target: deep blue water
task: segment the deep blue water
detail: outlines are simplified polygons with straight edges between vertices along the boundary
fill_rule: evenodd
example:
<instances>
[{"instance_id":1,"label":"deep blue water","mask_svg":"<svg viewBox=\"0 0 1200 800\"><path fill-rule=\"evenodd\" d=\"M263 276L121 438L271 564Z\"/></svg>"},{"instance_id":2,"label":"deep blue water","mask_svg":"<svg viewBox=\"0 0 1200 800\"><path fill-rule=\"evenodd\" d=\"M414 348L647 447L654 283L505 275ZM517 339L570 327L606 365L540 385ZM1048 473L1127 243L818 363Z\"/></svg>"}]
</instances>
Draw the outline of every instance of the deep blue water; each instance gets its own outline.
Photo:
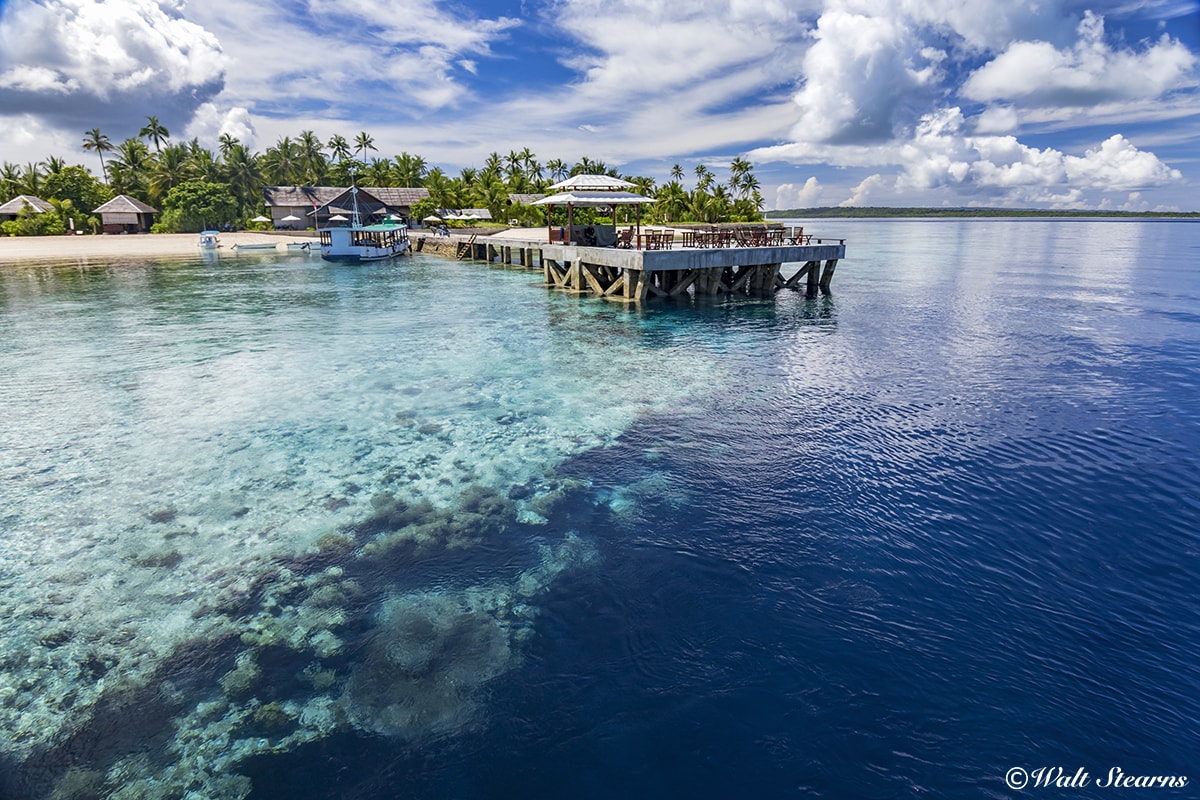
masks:
<instances>
[{"instance_id":1,"label":"deep blue water","mask_svg":"<svg viewBox=\"0 0 1200 800\"><path fill-rule=\"evenodd\" d=\"M504 343L491 357L521 359L519 378L504 369L467 391L493 397L488 381L547 384L564 393L598 391L586 375L648 396L612 439L569 449L543 478L571 487L540 523L514 525L497 540L396 565L370 562L359 580L444 584L528 565L528 542L581 535L596 556L543 586L519 663L486 681L470 724L413 742L347 725L315 741L243 761L255 798L966 797L1013 797L1005 773L1054 766L1091 776L1081 796L1194 796L1200 783L1200 596L1200 225L1172 222L914 220L811 223L814 233L849 241L829 297L655 305L641 311L543 293L525 273L418 260L369 274L343 274L357 305L439 287L435 270L454 269L462 308L447 350L470 346L469 331L498 320L486 336ZM284 274L303 297L315 267L295 259L244 266L226 277L243 288ZM1185 789L1117 790L1095 785L1115 766L1130 775L1196 776ZM539 310L468 308L476 280L492 281ZM353 309L339 303L329 326L354 339ZM685 379L666 362L702 376L685 394L654 403ZM605 358L568 380L589 344ZM48 292L51 305L82 301L72 289ZM244 347L219 326L210 333L232 352ZM531 341L558 358L518 356ZM29 301L10 287L9 307Z\"/></svg>"}]
</instances>

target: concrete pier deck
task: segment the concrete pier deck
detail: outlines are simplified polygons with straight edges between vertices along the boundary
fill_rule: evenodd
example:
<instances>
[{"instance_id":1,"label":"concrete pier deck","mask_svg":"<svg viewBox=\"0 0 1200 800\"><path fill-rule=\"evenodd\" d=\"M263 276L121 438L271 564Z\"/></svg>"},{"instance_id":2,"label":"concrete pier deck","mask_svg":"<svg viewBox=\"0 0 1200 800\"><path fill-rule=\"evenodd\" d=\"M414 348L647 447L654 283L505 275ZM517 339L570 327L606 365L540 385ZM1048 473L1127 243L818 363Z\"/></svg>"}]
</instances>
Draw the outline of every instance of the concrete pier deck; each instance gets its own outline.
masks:
<instances>
[{"instance_id":1,"label":"concrete pier deck","mask_svg":"<svg viewBox=\"0 0 1200 800\"><path fill-rule=\"evenodd\" d=\"M562 290L638 304L655 297L673 297L688 292L698 295L745 294L762 296L784 289L797 289L804 285L809 294L828 292L837 263L845 257L845 240L813 240L806 244L754 247L697 248L693 247L646 250L594 247L519 240L508 237L475 237L457 244L458 258L485 262L522 265L528 268L542 267L547 285ZM790 276L786 274L793 265L796 269Z\"/></svg>"}]
</instances>

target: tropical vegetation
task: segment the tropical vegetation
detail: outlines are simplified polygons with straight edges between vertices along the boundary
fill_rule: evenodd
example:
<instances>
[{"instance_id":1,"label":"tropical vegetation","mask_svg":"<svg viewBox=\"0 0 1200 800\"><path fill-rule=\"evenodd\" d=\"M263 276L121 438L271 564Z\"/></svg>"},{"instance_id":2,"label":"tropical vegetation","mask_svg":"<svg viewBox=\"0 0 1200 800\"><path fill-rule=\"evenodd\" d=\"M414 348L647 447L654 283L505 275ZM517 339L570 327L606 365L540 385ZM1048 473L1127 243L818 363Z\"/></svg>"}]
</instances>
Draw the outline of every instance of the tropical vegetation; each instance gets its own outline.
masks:
<instances>
[{"instance_id":1,"label":"tropical vegetation","mask_svg":"<svg viewBox=\"0 0 1200 800\"><path fill-rule=\"evenodd\" d=\"M694 183L677 163L662 186L650 177L623 175L603 162L585 156L572 164L557 158L542 162L527 148L489 155L481 166L463 168L456 176L428 163L422 156L404 151L392 157L380 156L373 137L363 130L350 139L338 134L323 142L311 129L281 138L261 153L254 152L230 134L221 135L216 152L201 146L196 139L177 143L157 117L149 116L137 135L115 143L97 127L85 132L81 147L98 157L101 178L82 166L68 165L60 158L22 165L4 162L0 170L0 204L23 193L49 200L64 231L73 221L77 230L98 230L99 222L90 211L118 194L129 195L161 210L155 231L190 231L215 226L246 227L252 218L263 213L263 187L294 185L413 187L428 189L429 198L412 209L418 219L441 209L487 208L495 220L517 219L524 224L542 224L546 219L543 207L508 203L512 194L544 194L550 185L572 174L603 174L626 179L635 185L635 191L658 201L646 208L644 223L761 221L764 202L750 162L736 157L729 165L729 181L720 184L709 165L693 166ZM60 232L55 221L47 218L5 228L10 233Z\"/></svg>"}]
</instances>

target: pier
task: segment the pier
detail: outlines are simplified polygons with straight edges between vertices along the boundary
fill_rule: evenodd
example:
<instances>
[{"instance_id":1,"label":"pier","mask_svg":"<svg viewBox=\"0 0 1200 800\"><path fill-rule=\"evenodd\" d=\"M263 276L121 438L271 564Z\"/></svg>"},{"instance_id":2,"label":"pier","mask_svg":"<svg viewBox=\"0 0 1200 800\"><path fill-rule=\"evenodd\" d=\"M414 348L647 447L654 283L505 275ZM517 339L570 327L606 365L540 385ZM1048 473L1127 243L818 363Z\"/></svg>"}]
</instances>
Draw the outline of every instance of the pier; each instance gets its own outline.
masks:
<instances>
[{"instance_id":1,"label":"pier","mask_svg":"<svg viewBox=\"0 0 1200 800\"><path fill-rule=\"evenodd\" d=\"M792 244L709 247L699 246L675 247L673 240L658 245L661 249L632 249L562 244L512 238L508 235L439 241L442 247L452 242L457 259L542 269L546 285L555 289L617 301L640 304L654 298L733 295L768 296L782 289L805 290L811 297L819 292L828 293L838 262L845 257L845 240L801 238Z\"/></svg>"}]
</instances>

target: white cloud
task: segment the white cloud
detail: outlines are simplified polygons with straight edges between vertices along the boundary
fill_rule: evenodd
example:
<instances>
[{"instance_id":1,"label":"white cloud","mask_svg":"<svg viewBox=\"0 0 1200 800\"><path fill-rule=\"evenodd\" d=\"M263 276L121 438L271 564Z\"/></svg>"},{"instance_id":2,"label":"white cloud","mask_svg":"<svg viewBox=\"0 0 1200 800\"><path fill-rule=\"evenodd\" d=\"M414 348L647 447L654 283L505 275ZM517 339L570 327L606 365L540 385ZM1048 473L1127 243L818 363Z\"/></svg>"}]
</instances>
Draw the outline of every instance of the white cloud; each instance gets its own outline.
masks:
<instances>
[{"instance_id":1,"label":"white cloud","mask_svg":"<svg viewBox=\"0 0 1200 800\"><path fill-rule=\"evenodd\" d=\"M912 140L898 149L898 161L902 169L897 188L927 189L951 187L965 194L991 194L1011 202L1075 202L1086 192L1112 193L1170 184L1182 180L1181 172L1167 166L1152 153L1141 151L1118 133L1079 157L1051 148L1040 149L1027 146L1011 136L962 136L962 113L956 108L926 116Z\"/></svg>"},{"instance_id":2,"label":"white cloud","mask_svg":"<svg viewBox=\"0 0 1200 800\"><path fill-rule=\"evenodd\" d=\"M979 134L991 134L1008 133L1016 130L1019 124L1019 117L1015 109L1009 106L993 106L986 109L974 119L975 132Z\"/></svg>"},{"instance_id":3,"label":"white cloud","mask_svg":"<svg viewBox=\"0 0 1200 800\"><path fill-rule=\"evenodd\" d=\"M1192 84L1197 59L1184 45L1165 35L1142 52L1114 49L1104 42L1104 19L1088 11L1078 26L1078 40L1070 49L1060 49L1045 41L1020 41L1012 43L995 59L972 73L961 89L964 97L985 102L1002 101L1019 101L1033 105L1080 106L1115 100L1133 100L1159 95Z\"/></svg>"},{"instance_id":4,"label":"white cloud","mask_svg":"<svg viewBox=\"0 0 1200 800\"><path fill-rule=\"evenodd\" d=\"M853 189L851 197L839 203L839 207L854 207L871 205L873 197L878 196L882 190L887 190L888 180L879 174L874 174L863 180Z\"/></svg>"},{"instance_id":5,"label":"white cloud","mask_svg":"<svg viewBox=\"0 0 1200 800\"><path fill-rule=\"evenodd\" d=\"M804 59L805 85L795 97L801 116L793 131L793 137L809 141L863 142L889 139L908 100L923 93L937 82L940 52L923 46L906 20L899 17L872 16L831 9L820 17L814 37L816 41Z\"/></svg>"},{"instance_id":6,"label":"white cloud","mask_svg":"<svg viewBox=\"0 0 1200 800\"><path fill-rule=\"evenodd\" d=\"M238 107L222 110L214 103L204 103L198 109L184 132L184 138L196 138L204 145L215 149L222 134L228 134L247 147L253 149L256 144L256 131L247 108Z\"/></svg>"},{"instance_id":7,"label":"white cloud","mask_svg":"<svg viewBox=\"0 0 1200 800\"><path fill-rule=\"evenodd\" d=\"M811 176L801 185L786 183L777 186L774 208L778 209L799 208L810 208L820 206L819 199L823 193L823 188L816 176Z\"/></svg>"},{"instance_id":8,"label":"white cloud","mask_svg":"<svg viewBox=\"0 0 1200 800\"><path fill-rule=\"evenodd\" d=\"M217 39L203 28L165 11L160 3L147 0L52 0L40 4L25 0L11 0L5 11L5 24L0 30L0 67L5 77L36 72L42 85L52 76L62 94L82 92L105 99L115 87L125 90L160 86L179 92L220 81L225 66Z\"/></svg>"},{"instance_id":9,"label":"white cloud","mask_svg":"<svg viewBox=\"0 0 1200 800\"><path fill-rule=\"evenodd\" d=\"M248 107L258 113L288 115L303 109L325 119L353 118L365 125L364 115L415 117L427 111L460 105L470 94L461 77L478 73L477 58L491 56L493 46L522 23L512 18L487 19L429 0L402 0L381 6L369 0L310 0L304 5L279 7L232 0L211 0L188 9L190 17L221 33L221 40L231 62L225 96L230 103ZM375 98L374 108L364 108L364 96ZM367 94L357 87L364 83L371 85Z\"/></svg>"}]
</instances>

